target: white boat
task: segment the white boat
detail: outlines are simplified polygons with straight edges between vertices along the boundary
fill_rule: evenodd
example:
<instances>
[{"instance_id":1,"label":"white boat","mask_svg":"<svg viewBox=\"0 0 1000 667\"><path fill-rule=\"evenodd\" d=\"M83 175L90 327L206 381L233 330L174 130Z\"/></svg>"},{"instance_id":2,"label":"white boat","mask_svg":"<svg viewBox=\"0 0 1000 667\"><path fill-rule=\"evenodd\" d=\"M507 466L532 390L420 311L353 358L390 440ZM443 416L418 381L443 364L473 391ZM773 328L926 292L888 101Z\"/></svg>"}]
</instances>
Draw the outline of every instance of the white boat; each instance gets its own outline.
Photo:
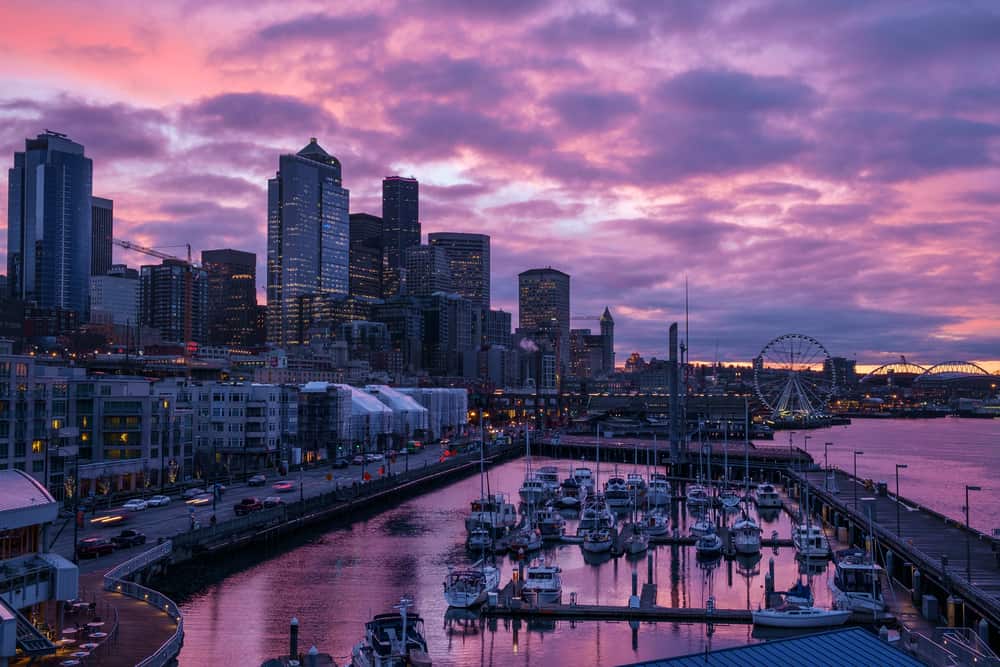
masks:
<instances>
[{"instance_id":1,"label":"white boat","mask_svg":"<svg viewBox=\"0 0 1000 667\"><path fill-rule=\"evenodd\" d=\"M715 531L715 524L704 518L700 518L691 525L691 531L692 535L699 537Z\"/></svg>"},{"instance_id":2,"label":"white boat","mask_svg":"<svg viewBox=\"0 0 1000 667\"><path fill-rule=\"evenodd\" d=\"M555 495L559 488L559 484L558 469L554 466L543 466L536 471L535 477L542 481L546 488L547 495Z\"/></svg>"},{"instance_id":3,"label":"white boat","mask_svg":"<svg viewBox=\"0 0 1000 667\"><path fill-rule=\"evenodd\" d=\"M529 475L524 481L519 490L519 494L523 502L529 505L542 505L548 494L548 489L547 484L537 477L537 475Z\"/></svg>"},{"instance_id":4,"label":"white boat","mask_svg":"<svg viewBox=\"0 0 1000 667\"><path fill-rule=\"evenodd\" d=\"M627 507L631 504L632 500L631 494L626 484L626 480L618 476L609 478L604 487L606 504L612 508L623 508Z\"/></svg>"},{"instance_id":5,"label":"white boat","mask_svg":"<svg viewBox=\"0 0 1000 667\"><path fill-rule=\"evenodd\" d=\"M467 549L475 553L478 553L492 550L494 540L490 532L484 528L477 528L470 532L466 543Z\"/></svg>"},{"instance_id":6,"label":"white boat","mask_svg":"<svg viewBox=\"0 0 1000 667\"><path fill-rule=\"evenodd\" d=\"M807 606L803 606L786 603L780 607L772 609L759 609L751 613L755 625L783 628L809 628L830 627L842 625L850 618L852 612L848 610L830 610Z\"/></svg>"},{"instance_id":7,"label":"white boat","mask_svg":"<svg viewBox=\"0 0 1000 667\"><path fill-rule=\"evenodd\" d=\"M781 497L776 490L773 484L767 483L762 483L757 486L755 497L758 508L763 509L780 509L782 505Z\"/></svg>"},{"instance_id":8,"label":"white boat","mask_svg":"<svg viewBox=\"0 0 1000 667\"><path fill-rule=\"evenodd\" d=\"M669 505L672 499L672 488L670 483L662 473L653 473L646 492L646 501L648 505L655 506L664 506Z\"/></svg>"},{"instance_id":9,"label":"white boat","mask_svg":"<svg viewBox=\"0 0 1000 667\"><path fill-rule=\"evenodd\" d=\"M536 529L531 527L525 527L511 532L506 541L508 550L515 555L522 552L527 553L541 549L543 542L540 532Z\"/></svg>"},{"instance_id":10,"label":"white boat","mask_svg":"<svg viewBox=\"0 0 1000 667\"><path fill-rule=\"evenodd\" d=\"M559 539L563 536L565 523L565 519L553 508L548 506L536 512L533 523L538 529L543 540L546 539Z\"/></svg>"},{"instance_id":11,"label":"white boat","mask_svg":"<svg viewBox=\"0 0 1000 667\"><path fill-rule=\"evenodd\" d=\"M561 483L557 501L560 507L568 509L575 509L580 507L587 494L586 489L573 477L569 477Z\"/></svg>"},{"instance_id":12,"label":"white boat","mask_svg":"<svg viewBox=\"0 0 1000 667\"><path fill-rule=\"evenodd\" d=\"M795 585L783 594L786 603L801 606L811 607L814 603L814 598L812 592L811 586L798 581Z\"/></svg>"},{"instance_id":13,"label":"white boat","mask_svg":"<svg viewBox=\"0 0 1000 667\"><path fill-rule=\"evenodd\" d=\"M444 584L444 595L449 607L464 608L474 607L485 602L488 592L499 589L500 575L498 568L488 565L481 561L469 568L450 569Z\"/></svg>"},{"instance_id":14,"label":"white boat","mask_svg":"<svg viewBox=\"0 0 1000 667\"><path fill-rule=\"evenodd\" d=\"M819 527L810 525L800 525L793 527L792 540L797 551L797 555L802 558L828 558L831 552L829 543L824 533Z\"/></svg>"},{"instance_id":15,"label":"white boat","mask_svg":"<svg viewBox=\"0 0 1000 667\"><path fill-rule=\"evenodd\" d=\"M687 503L692 506L699 507L704 507L710 504L711 499L706 488L699 484L695 484L688 487L686 495Z\"/></svg>"},{"instance_id":16,"label":"white boat","mask_svg":"<svg viewBox=\"0 0 1000 667\"><path fill-rule=\"evenodd\" d=\"M647 487L645 480L641 473L632 472L634 473L628 473L626 477L626 487L633 498L639 498L645 494Z\"/></svg>"},{"instance_id":17,"label":"white boat","mask_svg":"<svg viewBox=\"0 0 1000 667\"><path fill-rule=\"evenodd\" d=\"M379 614L365 624L365 638L353 647L351 667L430 667L431 662L427 654L427 643L423 636L423 622L417 614L407 614L412 602L404 598L394 607L399 613Z\"/></svg>"},{"instance_id":18,"label":"white boat","mask_svg":"<svg viewBox=\"0 0 1000 667\"><path fill-rule=\"evenodd\" d=\"M737 553L744 554L752 554L759 553L761 548L761 540L762 530L755 520L745 513L741 518L734 523L732 530L734 548Z\"/></svg>"},{"instance_id":19,"label":"white boat","mask_svg":"<svg viewBox=\"0 0 1000 667\"><path fill-rule=\"evenodd\" d=\"M614 536L610 530L601 528L589 531L584 537L582 545L582 550L593 553L602 553L610 551L613 545Z\"/></svg>"},{"instance_id":20,"label":"white boat","mask_svg":"<svg viewBox=\"0 0 1000 667\"><path fill-rule=\"evenodd\" d=\"M509 501L508 496L498 493L485 495L471 502L471 511L465 522L466 530L470 532L478 528L486 528L496 535L517 524L517 510L514 504Z\"/></svg>"},{"instance_id":21,"label":"white boat","mask_svg":"<svg viewBox=\"0 0 1000 667\"><path fill-rule=\"evenodd\" d=\"M733 511L737 510L741 499L739 495L735 490L729 489L724 489L719 496L720 501L724 509L729 511Z\"/></svg>"},{"instance_id":22,"label":"white boat","mask_svg":"<svg viewBox=\"0 0 1000 667\"><path fill-rule=\"evenodd\" d=\"M704 558L711 558L720 555L723 549L723 544L722 540L717 533L713 531L705 534L698 538L695 544L696 556Z\"/></svg>"},{"instance_id":23,"label":"white boat","mask_svg":"<svg viewBox=\"0 0 1000 667\"><path fill-rule=\"evenodd\" d=\"M622 531L625 536L624 543L624 549L625 553L633 555L641 554L648 549L649 541L649 537L645 531L643 525L638 523L631 523L624 525Z\"/></svg>"},{"instance_id":24,"label":"white boat","mask_svg":"<svg viewBox=\"0 0 1000 667\"><path fill-rule=\"evenodd\" d=\"M886 606L882 593L881 578L882 568L872 560L866 552L859 548L841 550L837 552L834 578L828 583L833 595L834 605L840 609L873 613L883 612Z\"/></svg>"},{"instance_id":25,"label":"white boat","mask_svg":"<svg viewBox=\"0 0 1000 667\"><path fill-rule=\"evenodd\" d=\"M644 513L642 520L646 534L652 537L656 537L666 535L669 530L669 518L664 514L657 511L652 511Z\"/></svg>"},{"instance_id":26,"label":"white boat","mask_svg":"<svg viewBox=\"0 0 1000 667\"><path fill-rule=\"evenodd\" d=\"M534 564L525 569L525 578L522 588L522 597L526 594L534 598L537 603L558 602L561 597L561 569L557 566L550 564Z\"/></svg>"},{"instance_id":27,"label":"white boat","mask_svg":"<svg viewBox=\"0 0 1000 667\"><path fill-rule=\"evenodd\" d=\"M573 470L572 477L582 488L586 490L588 494L593 494L595 486L592 471L586 467L578 467Z\"/></svg>"},{"instance_id":28,"label":"white boat","mask_svg":"<svg viewBox=\"0 0 1000 667\"><path fill-rule=\"evenodd\" d=\"M603 528L610 529L615 525L616 521L615 517L602 495L595 495L587 498L583 507L578 525L578 534L582 536L589 531Z\"/></svg>"}]
</instances>

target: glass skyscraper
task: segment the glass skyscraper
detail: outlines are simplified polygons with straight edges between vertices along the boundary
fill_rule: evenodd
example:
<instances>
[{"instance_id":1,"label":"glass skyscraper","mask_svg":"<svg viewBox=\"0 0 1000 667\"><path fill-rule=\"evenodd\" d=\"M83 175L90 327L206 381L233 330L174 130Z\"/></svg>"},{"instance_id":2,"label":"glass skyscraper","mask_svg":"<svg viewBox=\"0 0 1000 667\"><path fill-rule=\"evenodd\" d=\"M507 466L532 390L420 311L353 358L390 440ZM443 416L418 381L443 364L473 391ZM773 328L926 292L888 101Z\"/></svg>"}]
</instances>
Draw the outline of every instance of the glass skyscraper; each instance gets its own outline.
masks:
<instances>
[{"instance_id":1,"label":"glass skyscraper","mask_svg":"<svg viewBox=\"0 0 1000 667\"><path fill-rule=\"evenodd\" d=\"M568 366L570 342L570 276L561 271L549 267L529 270L519 273L519 327L525 334L533 336L544 336L552 342L562 367Z\"/></svg>"},{"instance_id":2,"label":"glass skyscraper","mask_svg":"<svg viewBox=\"0 0 1000 667\"><path fill-rule=\"evenodd\" d=\"M59 133L48 131L26 141L25 151L14 153L14 166L9 171L8 216L8 291L12 296L45 308L73 311L85 319L89 306L89 277L91 273L92 213L92 161L84 155L84 147Z\"/></svg>"},{"instance_id":3,"label":"glass skyscraper","mask_svg":"<svg viewBox=\"0 0 1000 667\"><path fill-rule=\"evenodd\" d=\"M405 268L406 250L411 247L420 245L421 237L421 226L419 220L419 185L417 179L391 176L383 179L382 219L383 249L385 261L386 273L383 283L384 294L386 298L399 294L401 279L401 270Z\"/></svg>"},{"instance_id":4,"label":"glass skyscraper","mask_svg":"<svg viewBox=\"0 0 1000 667\"><path fill-rule=\"evenodd\" d=\"M490 310L490 236L482 234L446 232L428 234L428 245L441 247L445 249L450 267L454 291L473 303L479 310L486 311Z\"/></svg>"},{"instance_id":5,"label":"glass skyscraper","mask_svg":"<svg viewBox=\"0 0 1000 667\"><path fill-rule=\"evenodd\" d=\"M301 331L297 305L300 297L310 295L325 297L347 297L349 289L349 192L342 187L341 165L338 159L327 153L313 137L307 146L296 154L281 155L276 177L268 181L268 245L267 254L268 342L278 345L300 344Z\"/></svg>"},{"instance_id":6,"label":"glass skyscraper","mask_svg":"<svg viewBox=\"0 0 1000 667\"><path fill-rule=\"evenodd\" d=\"M105 276L112 267L113 249L113 200L97 197L92 197L92 245L91 276Z\"/></svg>"}]
</instances>

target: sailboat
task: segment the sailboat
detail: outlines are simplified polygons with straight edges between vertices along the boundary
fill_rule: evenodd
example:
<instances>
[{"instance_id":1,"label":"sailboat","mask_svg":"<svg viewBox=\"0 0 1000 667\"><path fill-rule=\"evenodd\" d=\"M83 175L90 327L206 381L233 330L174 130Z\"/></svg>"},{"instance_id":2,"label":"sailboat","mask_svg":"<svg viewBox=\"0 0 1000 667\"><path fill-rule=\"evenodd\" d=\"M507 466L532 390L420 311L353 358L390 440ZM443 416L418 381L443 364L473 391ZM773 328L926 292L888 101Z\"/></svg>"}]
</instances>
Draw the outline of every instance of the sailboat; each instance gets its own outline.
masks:
<instances>
[{"instance_id":1,"label":"sailboat","mask_svg":"<svg viewBox=\"0 0 1000 667\"><path fill-rule=\"evenodd\" d=\"M748 405L746 405L746 421L744 429L745 442L744 498L747 504L740 519L734 523L732 530L734 548L737 553L744 554L755 554L760 552L762 530L759 525L751 516L749 512L749 470Z\"/></svg>"},{"instance_id":2,"label":"sailboat","mask_svg":"<svg viewBox=\"0 0 1000 667\"><path fill-rule=\"evenodd\" d=\"M832 610L786 603L779 607L771 609L759 609L751 612L754 624L762 626L784 628L808 628L831 627L842 625L850 618L852 612L848 610Z\"/></svg>"},{"instance_id":3,"label":"sailboat","mask_svg":"<svg viewBox=\"0 0 1000 667\"><path fill-rule=\"evenodd\" d=\"M728 419L724 423L724 468L723 487L720 493L720 501L724 509L728 511L736 511L740 502L740 496L729 485L728 445Z\"/></svg>"},{"instance_id":4,"label":"sailboat","mask_svg":"<svg viewBox=\"0 0 1000 667\"><path fill-rule=\"evenodd\" d=\"M525 429L526 451L526 457L525 478L523 483L519 490L519 494L523 502L529 505L541 505L548 493L548 484L533 473L531 468L530 439L529 431Z\"/></svg>"},{"instance_id":5,"label":"sailboat","mask_svg":"<svg viewBox=\"0 0 1000 667\"><path fill-rule=\"evenodd\" d=\"M663 473L652 473L650 481L648 485L646 496L647 504L653 506L665 506L670 504L672 497L672 491L671 484Z\"/></svg>"}]
</instances>

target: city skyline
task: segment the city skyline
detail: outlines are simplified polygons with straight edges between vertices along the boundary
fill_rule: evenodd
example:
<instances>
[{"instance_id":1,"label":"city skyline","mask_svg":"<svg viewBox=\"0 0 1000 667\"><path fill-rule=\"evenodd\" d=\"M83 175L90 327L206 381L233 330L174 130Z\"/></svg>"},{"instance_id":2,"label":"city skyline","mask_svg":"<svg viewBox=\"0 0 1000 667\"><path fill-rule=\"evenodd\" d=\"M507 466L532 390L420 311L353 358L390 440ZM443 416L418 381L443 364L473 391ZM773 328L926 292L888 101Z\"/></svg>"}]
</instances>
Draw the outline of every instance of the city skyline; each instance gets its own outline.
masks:
<instances>
[{"instance_id":1,"label":"city skyline","mask_svg":"<svg viewBox=\"0 0 1000 667\"><path fill-rule=\"evenodd\" d=\"M0 71L0 148L7 157L46 128L67 133L94 162L93 190L115 201L115 235L157 247L190 242L200 249L234 247L266 257L266 184L280 154L296 152L311 135L342 161L353 212L380 212L382 177L397 174L420 180L422 232L482 232L492 237L493 305L517 315L517 273L550 264L572 275L573 313L596 313L609 304L616 320L616 355L665 356L666 325L683 317L684 274L691 279L692 358L744 361L781 332L798 331L818 337L833 354L874 362L904 354L917 361L997 358L997 229L989 222L1000 206L996 189L997 85L986 58L964 57L997 47L995 10L981 7L815 5L790 10L775 2L723 13L710 4L636 10L628 3L588 13L527 0L508 8L515 21L484 4L437 3L419 12L406 7L323 15L293 2L282 19L216 2L187 17L178 9L117 6L99 45L67 23L94 21L82 8L49 6L0 8L0 36L13 54ZM342 40L335 71L296 57L334 36ZM455 38L443 47L433 20L441 6L456 19L445 23ZM820 39L804 30L818 20L826 27ZM412 48L381 50L391 36ZM488 58L476 47L485 34L493 47ZM149 263L116 250L116 262ZM257 72L266 55L276 61Z\"/></svg>"}]
</instances>

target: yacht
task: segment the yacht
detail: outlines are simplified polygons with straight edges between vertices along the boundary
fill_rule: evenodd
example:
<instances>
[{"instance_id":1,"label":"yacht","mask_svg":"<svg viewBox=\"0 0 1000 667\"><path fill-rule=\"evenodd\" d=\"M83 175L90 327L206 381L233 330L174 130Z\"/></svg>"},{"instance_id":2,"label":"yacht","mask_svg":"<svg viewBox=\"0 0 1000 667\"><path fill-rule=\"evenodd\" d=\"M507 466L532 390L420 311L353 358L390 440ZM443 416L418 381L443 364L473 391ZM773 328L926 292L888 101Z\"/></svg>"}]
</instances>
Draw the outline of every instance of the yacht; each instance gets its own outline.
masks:
<instances>
[{"instance_id":1,"label":"yacht","mask_svg":"<svg viewBox=\"0 0 1000 667\"><path fill-rule=\"evenodd\" d=\"M745 513L742 517L733 524L732 532L734 547L736 552L742 554L752 554L759 553L761 548L761 540L762 530L755 520Z\"/></svg>"},{"instance_id":2,"label":"yacht","mask_svg":"<svg viewBox=\"0 0 1000 667\"><path fill-rule=\"evenodd\" d=\"M562 538L564 532L565 520L558 512L549 505L535 513L534 523L537 527L541 535L542 539L553 539L557 540Z\"/></svg>"},{"instance_id":3,"label":"yacht","mask_svg":"<svg viewBox=\"0 0 1000 667\"><path fill-rule=\"evenodd\" d=\"M784 598L787 603L802 606L812 606L814 602L811 586L798 581L794 586L784 593Z\"/></svg>"},{"instance_id":4,"label":"yacht","mask_svg":"<svg viewBox=\"0 0 1000 667\"><path fill-rule=\"evenodd\" d=\"M578 527L578 534L584 534L589 531L603 528L608 529L612 528L615 524L616 520L614 515L611 511L602 495L595 495L587 498L582 509Z\"/></svg>"},{"instance_id":5,"label":"yacht","mask_svg":"<svg viewBox=\"0 0 1000 667\"><path fill-rule=\"evenodd\" d=\"M379 614L365 624L365 638L353 647L351 666L356 667L430 667L431 663L427 653L427 643L423 636L423 622L419 615L407 613L413 601L403 598L398 605L393 606L399 613Z\"/></svg>"},{"instance_id":6,"label":"yacht","mask_svg":"<svg viewBox=\"0 0 1000 667\"><path fill-rule=\"evenodd\" d=\"M550 564L535 564L526 568L524 582L522 588L522 596L526 593L535 598L536 603L557 602L561 599L561 569L557 566Z\"/></svg>"},{"instance_id":7,"label":"yacht","mask_svg":"<svg viewBox=\"0 0 1000 667\"><path fill-rule=\"evenodd\" d=\"M881 579L882 568L874 562L866 552L860 549L855 548L837 551L834 579L829 583L833 596L834 604L837 608L872 613L884 612L886 605L882 594Z\"/></svg>"},{"instance_id":8,"label":"yacht","mask_svg":"<svg viewBox=\"0 0 1000 667\"><path fill-rule=\"evenodd\" d=\"M809 628L830 627L843 625L853 613L848 610L830 610L809 606L804 606L787 603L779 607L771 609L759 609L751 613L755 625L783 628Z\"/></svg>"},{"instance_id":9,"label":"yacht","mask_svg":"<svg viewBox=\"0 0 1000 667\"><path fill-rule=\"evenodd\" d=\"M600 553L609 552L613 546L614 538L613 532L605 528L599 528L588 531L584 537L582 545L583 550L592 553Z\"/></svg>"},{"instance_id":10,"label":"yacht","mask_svg":"<svg viewBox=\"0 0 1000 667\"><path fill-rule=\"evenodd\" d=\"M648 549L649 541L649 535L645 532L643 524L638 523L628 523L623 528L623 534L625 535L624 546L625 553L633 555L637 555L644 552Z\"/></svg>"},{"instance_id":11,"label":"yacht","mask_svg":"<svg viewBox=\"0 0 1000 667\"><path fill-rule=\"evenodd\" d=\"M578 467L573 470L572 477L578 484L590 494L594 493L594 480L592 472L588 467Z\"/></svg>"},{"instance_id":12,"label":"yacht","mask_svg":"<svg viewBox=\"0 0 1000 667\"><path fill-rule=\"evenodd\" d=\"M519 494L523 502L529 505L541 505L548 494L548 485L536 475L528 475L519 490Z\"/></svg>"},{"instance_id":13,"label":"yacht","mask_svg":"<svg viewBox=\"0 0 1000 667\"><path fill-rule=\"evenodd\" d=\"M741 498L735 490L731 489L724 489L719 496L720 501L724 509L728 511L735 511L738 509Z\"/></svg>"},{"instance_id":14,"label":"yacht","mask_svg":"<svg viewBox=\"0 0 1000 667\"><path fill-rule=\"evenodd\" d=\"M547 495L555 495L559 488L558 469L554 466L543 466L537 470L535 477L542 481L546 488Z\"/></svg>"},{"instance_id":15,"label":"yacht","mask_svg":"<svg viewBox=\"0 0 1000 667\"><path fill-rule=\"evenodd\" d=\"M651 537L659 537L667 534L669 530L669 519L665 514L655 511L647 511L643 516L643 522L645 533Z\"/></svg>"},{"instance_id":16,"label":"yacht","mask_svg":"<svg viewBox=\"0 0 1000 667\"><path fill-rule=\"evenodd\" d=\"M714 530L704 534L698 538L695 544L696 556L703 558L713 558L722 554L723 544L722 540Z\"/></svg>"},{"instance_id":17,"label":"yacht","mask_svg":"<svg viewBox=\"0 0 1000 667\"><path fill-rule=\"evenodd\" d=\"M712 522L705 518L700 518L691 525L691 532L693 536L698 537L702 536L715 531L715 526Z\"/></svg>"},{"instance_id":18,"label":"yacht","mask_svg":"<svg viewBox=\"0 0 1000 667\"><path fill-rule=\"evenodd\" d=\"M821 528L810 525L798 525L793 528L792 540L800 558L828 558L831 552L829 543Z\"/></svg>"},{"instance_id":19,"label":"yacht","mask_svg":"<svg viewBox=\"0 0 1000 667\"><path fill-rule=\"evenodd\" d=\"M711 499L707 490L705 487L699 484L695 484L688 487L686 496L688 504L695 507L703 507L707 506L711 503Z\"/></svg>"},{"instance_id":20,"label":"yacht","mask_svg":"<svg viewBox=\"0 0 1000 667\"><path fill-rule=\"evenodd\" d=\"M494 540L489 530L481 527L475 529L469 533L466 544L467 550L478 553L493 550L493 544Z\"/></svg>"},{"instance_id":21,"label":"yacht","mask_svg":"<svg viewBox=\"0 0 1000 667\"><path fill-rule=\"evenodd\" d=\"M609 479L605 484L605 498L608 505L612 508L624 508L629 506L632 502L632 498L626 483L625 479L616 476Z\"/></svg>"},{"instance_id":22,"label":"yacht","mask_svg":"<svg viewBox=\"0 0 1000 667\"><path fill-rule=\"evenodd\" d=\"M780 509L782 505L781 497L777 492L773 484L767 483L762 483L757 486L756 493L756 502L759 509Z\"/></svg>"},{"instance_id":23,"label":"yacht","mask_svg":"<svg viewBox=\"0 0 1000 667\"><path fill-rule=\"evenodd\" d=\"M479 561L470 568L454 569L450 568L444 584L444 595L449 607L462 608L474 607L485 602L488 592L497 590L499 586L500 574L499 569Z\"/></svg>"},{"instance_id":24,"label":"yacht","mask_svg":"<svg viewBox=\"0 0 1000 667\"><path fill-rule=\"evenodd\" d=\"M647 490L646 499L647 504L653 506L662 506L669 505L672 499L672 490L671 485L666 476L661 473L653 473L650 480Z\"/></svg>"},{"instance_id":25,"label":"yacht","mask_svg":"<svg viewBox=\"0 0 1000 667\"><path fill-rule=\"evenodd\" d=\"M573 477L569 477L561 483L558 498L558 504L562 507L568 509L578 509L586 495L586 489Z\"/></svg>"},{"instance_id":26,"label":"yacht","mask_svg":"<svg viewBox=\"0 0 1000 667\"><path fill-rule=\"evenodd\" d=\"M510 502L506 495L497 493L485 495L478 499L472 501L470 514L465 521L466 530L470 532L478 528L485 528L496 535L517 524L517 510L514 504Z\"/></svg>"},{"instance_id":27,"label":"yacht","mask_svg":"<svg viewBox=\"0 0 1000 667\"><path fill-rule=\"evenodd\" d=\"M522 552L526 553L540 549L542 546L542 540L541 533L536 529L532 527L523 527L512 532L507 539L507 547L509 551L516 555Z\"/></svg>"},{"instance_id":28,"label":"yacht","mask_svg":"<svg viewBox=\"0 0 1000 667\"><path fill-rule=\"evenodd\" d=\"M633 498L637 498L641 497L646 493L647 485L641 473L632 472L634 473L628 473L626 479L626 487Z\"/></svg>"}]
</instances>

